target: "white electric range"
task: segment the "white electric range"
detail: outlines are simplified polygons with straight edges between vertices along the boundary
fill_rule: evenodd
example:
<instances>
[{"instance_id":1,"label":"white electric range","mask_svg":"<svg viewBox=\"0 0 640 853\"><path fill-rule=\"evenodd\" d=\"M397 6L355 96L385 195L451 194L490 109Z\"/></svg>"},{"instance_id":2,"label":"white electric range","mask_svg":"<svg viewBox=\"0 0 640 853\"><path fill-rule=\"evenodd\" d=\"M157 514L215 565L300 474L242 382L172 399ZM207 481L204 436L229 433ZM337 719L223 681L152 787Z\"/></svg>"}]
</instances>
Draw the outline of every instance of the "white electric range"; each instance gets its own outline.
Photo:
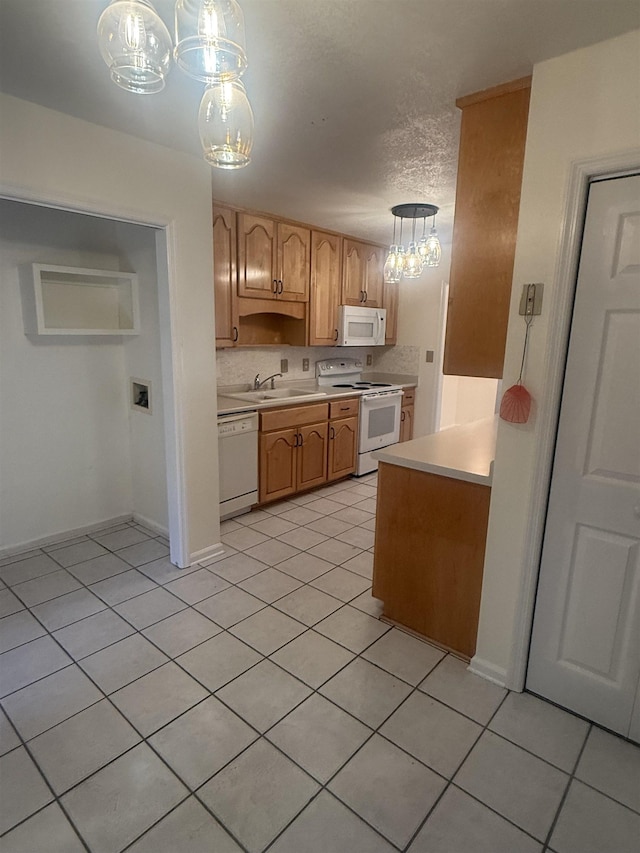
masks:
<instances>
[{"instance_id":1,"label":"white electric range","mask_svg":"<svg viewBox=\"0 0 640 853\"><path fill-rule=\"evenodd\" d=\"M372 451L397 443L399 439L400 429L401 407L403 392L401 386L396 384L364 381L361 377L363 364L361 360L348 358L336 358L316 362L316 376L318 385L344 390L350 389L360 397L358 457L356 475L361 476L378 469L378 461L372 458Z\"/></svg>"}]
</instances>

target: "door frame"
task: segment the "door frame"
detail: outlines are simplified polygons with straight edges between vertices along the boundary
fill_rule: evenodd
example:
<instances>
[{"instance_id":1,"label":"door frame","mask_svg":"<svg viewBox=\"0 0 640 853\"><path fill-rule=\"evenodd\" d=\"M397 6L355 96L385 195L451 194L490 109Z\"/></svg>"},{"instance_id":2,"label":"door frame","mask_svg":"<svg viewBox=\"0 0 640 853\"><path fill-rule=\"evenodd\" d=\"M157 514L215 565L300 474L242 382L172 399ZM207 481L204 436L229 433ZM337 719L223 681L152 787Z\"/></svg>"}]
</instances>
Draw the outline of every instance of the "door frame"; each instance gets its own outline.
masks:
<instances>
[{"instance_id":1,"label":"door frame","mask_svg":"<svg viewBox=\"0 0 640 853\"><path fill-rule=\"evenodd\" d=\"M147 226L156 229L155 243L157 272L157 287L160 322L160 340L165 452L170 551L170 561L179 567L188 567L192 561L188 546L186 512L182 387L175 355L179 350L175 327L171 320L176 310L175 239L175 224L147 211L106 206L102 203L68 194L43 194L9 186L0 182L0 198L127 223Z\"/></svg>"},{"instance_id":2,"label":"door frame","mask_svg":"<svg viewBox=\"0 0 640 853\"><path fill-rule=\"evenodd\" d=\"M640 169L640 149L633 149L604 157L573 161L570 168L554 288L549 306L549 343L546 354L544 372L546 382L539 404L539 428L534 448L534 457L531 508L524 540L524 563L515 614L506 686L521 693L525 685L545 525L567 354L588 196L589 186L594 179L603 179L635 173Z\"/></svg>"}]
</instances>

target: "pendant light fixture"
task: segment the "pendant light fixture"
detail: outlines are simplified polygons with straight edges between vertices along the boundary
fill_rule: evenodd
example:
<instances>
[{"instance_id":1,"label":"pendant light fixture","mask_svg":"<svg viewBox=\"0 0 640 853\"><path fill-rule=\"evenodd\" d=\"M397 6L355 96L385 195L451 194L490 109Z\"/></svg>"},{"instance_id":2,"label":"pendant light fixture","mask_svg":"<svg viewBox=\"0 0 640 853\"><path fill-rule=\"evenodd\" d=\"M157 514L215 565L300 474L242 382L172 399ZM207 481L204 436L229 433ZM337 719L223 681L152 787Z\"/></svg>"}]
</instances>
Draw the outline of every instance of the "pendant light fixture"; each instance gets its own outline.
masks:
<instances>
[{"instance_id":1,"label":"pendant light fixture","mask_svg":"<svg viewBox=\"0 0 640 853\"><path fill-rule=\"evenodd\" d=\"M175 8L175 35L176 39L175 56L177 65L193 79L209 83L218 81L239 79L247 68L243 13L236 0L177 0Z\"/></svg>"},{"instance_id":2,"label":"pendant light fixture","mask_svg":"<svg viewBox=\"0 0 640 853\"><path fill-rule=\"evenodd\" d=\"M113 0L100 16L97 28L99 50L110 71L112 81L127 91L139 94L152 94L162 91L170 67L172 46L169 31L149 0Z\"/></svg>"},{"instance_id":3,"label":"pendant light fixture","mask_svg":"<svg viewBox=\"0 0 640 853\"><path fill-rule=\"evenodd\" d=\"M253 131L253 114L243 85L239 80L213 83L206 89L200 106L198 122L201 141L203 147L205 159L213 165L225 169L236 169L247 165L250 159L251 146Z\"/></svg>"},{"instance_id":4,"label":"pendant light fixture","mask_svg":"<svg viewBox=\"0 0 640 853\"><path fill-rule=\"evenodd\" d=\"M239 81L247 66L243 14L237 0L177 0L175 7L175 51L168 30L149 0L111 0L98 21L98 41L101 54L110 70L112 81L129 92L148 94L162 91L170 67L172 52L179 68L192 78L207 84L199 109L198 126L205 158L212 165L226 169L241 168L249 163L253 139L253 114L243 85Z\"/></svg>"},{"instance_id":5,"label":"pendant light fixture","mask_svg":"<svg viewBox=\"0 0 640 853\"><path fill-rule=\"evenodd\" d=\"M384 267L384 280L388 283L397 283L402 276L411 279L419 278L425 266L438 267L441 255L441 249L435 226L435 216L439 209L436 205L416 203L408 203L394 206L390 209L394 217L394 230L393 243L390 248ZM412 238L405 253L403 246L395 244L396 218L400 218L402 235L402 219L412 219ZM423 235L418 244L415 240L416 219L423 219ZM427 238L426 234L426 220L428 216L433 216L433 225Z\"/></svg>"}]
</instances>

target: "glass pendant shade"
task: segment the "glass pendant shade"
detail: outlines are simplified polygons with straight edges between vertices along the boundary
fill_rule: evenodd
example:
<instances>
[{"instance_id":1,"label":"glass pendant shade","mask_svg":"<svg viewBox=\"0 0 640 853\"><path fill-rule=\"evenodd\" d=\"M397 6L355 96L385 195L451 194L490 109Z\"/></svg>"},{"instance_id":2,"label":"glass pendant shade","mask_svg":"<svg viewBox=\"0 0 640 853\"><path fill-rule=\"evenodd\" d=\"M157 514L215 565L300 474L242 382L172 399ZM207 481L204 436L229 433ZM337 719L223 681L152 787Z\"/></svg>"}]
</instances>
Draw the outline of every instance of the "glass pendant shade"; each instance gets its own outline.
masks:
<instances>
[{"instance_id":1,"label":"glass pendant shade","mask_svg":"<svg viewBox=\"0 0 640 853\"><path fill-rule=\"evenodd\" d=\"M100 17L97 29L99 49L103 59L109 68L112 80L123 89L137 94L150 94L162 91L165 85L165 79L170 67L172 46L169 31L148 0L112 0Z\"/></svg>"},{"instance_id":2,"label":"glass pendant shade","mask_svg":"<svg viewBox=\"0 0 640 853\"><path fill-rule=\"evenodd\" d=\"M198 123L205 159L214 166L227 169L241 168L249 163L253 139L253 114L242 82L236 80L214 83L206 88L200 107Z\"/></svg>"},{"instance_id":3,"label":"glass pendant shade","mask_svg":"<svg viewBox=\"0 0 640 853\"><path fill-rule=\"evenodd\" d=\"M440 242L435 227L431 227L429 236L425 239L425 249L424 253L421 252L425 266L434 268L439 266L442 251Z\"/></svg>"},{"instance_id":4,"label":"glass pendant shade","mask_svg":"<svg viewBox=\"0 0 640 853\"><path fill-rule=\"evenodd\" d=\"M403 273L405 278L411 279L418 278L422 271L423 263L417 249L417 245L413 240L409 245L406 253L404 259Z\"/></svg>"},{"instance_id":5,"label":"glass pendant shade","mask_svg":"<svg viewBox=\"0 0 640 853\"><path fill-rule=\"evenodd\" d=\"M208 83L237 80L244 72L247 66L243 13L236 0L177 0L175 8L175 37L176 45L174 53L176 62L183 71L194 79Z\"/></svg>"},{"instance_id":6,"label":"glass pendant shade","mask_svg":"<svg viewBox=\"0 0 640 853\"><path fill-rule=\"evenodd\" d=\"M397 283L401 280L403 265L403 258L399 250L399 246L392 243L384 267L383 274L385 283Z\"/></svg>"}]
</instances>

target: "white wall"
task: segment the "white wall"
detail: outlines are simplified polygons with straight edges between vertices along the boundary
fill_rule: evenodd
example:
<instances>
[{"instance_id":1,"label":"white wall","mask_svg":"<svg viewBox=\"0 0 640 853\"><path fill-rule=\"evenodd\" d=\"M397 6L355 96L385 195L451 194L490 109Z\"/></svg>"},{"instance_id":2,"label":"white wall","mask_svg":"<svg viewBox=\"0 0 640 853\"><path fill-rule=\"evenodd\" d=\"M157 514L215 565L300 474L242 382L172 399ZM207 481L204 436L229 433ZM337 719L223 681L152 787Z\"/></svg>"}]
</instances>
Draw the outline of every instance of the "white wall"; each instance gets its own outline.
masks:
<instances>
[{"instance_id":1,"label":"white wall","mask_svg":"<svg viewBox=\"0 0 640 853\"><path fill-rule=\"evenodd\" d=\"M451 258L451 244L443 244L441 264L438 268L424 270L419 279L400 281L398 321L398 346L417 348L416 372L419 378L414 420L414 437L418 437L438 430L438 387L441 374L442 352L444 341L443 319L445 284L448 280ZM434 350L434 363L426 363L427 350Z\"/></svg>"},{"instance_id":2,"label":"white wall","mask_svg":"<svg viewBox=\"0 0 640 853\"><path fill-rule=\"evenodd\" d=\"M545 282L543 314L533 323L524 382L540 406L557 404L544 401L549 378L548 349L552 346L551 330L562 303L558 285L562 271L561 249L564 224L571 201L567 191L573 163L635 151L630 157L640 166L640 30L625 35L540 64L534 68L512 295L504 377L505 387L515 380L519 370L524 329L517 309L522 282ZM474 663L478 669L510 684L515 672L511 655L521 627L516 620L518 605L532 560L527 548L531 536L529 525L536 508L533 486L536 472L549 462L539 452L541 423L548 412L534 405L532 419L524 426L500 423L492 493L477 651Z\"/></svg>"},{"instance_id":3,"label":"white wall","mask_svg":"<svg viewBox=\"0 0 640 853\"><path fill-rule=\"evenodd\" d=\"M466 424L482 418L489 417L495 412L496 402L500 381L495 379L463 376L443 375L442 380L442 390L439 429L445 429L452 426Z\"/></svg>"},{"instance_id":4,"label":"white wall","mask_svg":"<svg viewBox=\"0 0 640 853\"><path fill-rule=\"evenodd\" d=\"M167 393L164 402L172 560L183 565L218 548L219 539L218 478L216 422L216 390L211 238L211 193L210 168L204 161L4 95L0 97L0 151L0 194L15 198L36 199L51 204L152 225L166 226L168 265L165 271L159 264L159 305L162 340L162 367Z\"/></svg>"}]
</instances>

